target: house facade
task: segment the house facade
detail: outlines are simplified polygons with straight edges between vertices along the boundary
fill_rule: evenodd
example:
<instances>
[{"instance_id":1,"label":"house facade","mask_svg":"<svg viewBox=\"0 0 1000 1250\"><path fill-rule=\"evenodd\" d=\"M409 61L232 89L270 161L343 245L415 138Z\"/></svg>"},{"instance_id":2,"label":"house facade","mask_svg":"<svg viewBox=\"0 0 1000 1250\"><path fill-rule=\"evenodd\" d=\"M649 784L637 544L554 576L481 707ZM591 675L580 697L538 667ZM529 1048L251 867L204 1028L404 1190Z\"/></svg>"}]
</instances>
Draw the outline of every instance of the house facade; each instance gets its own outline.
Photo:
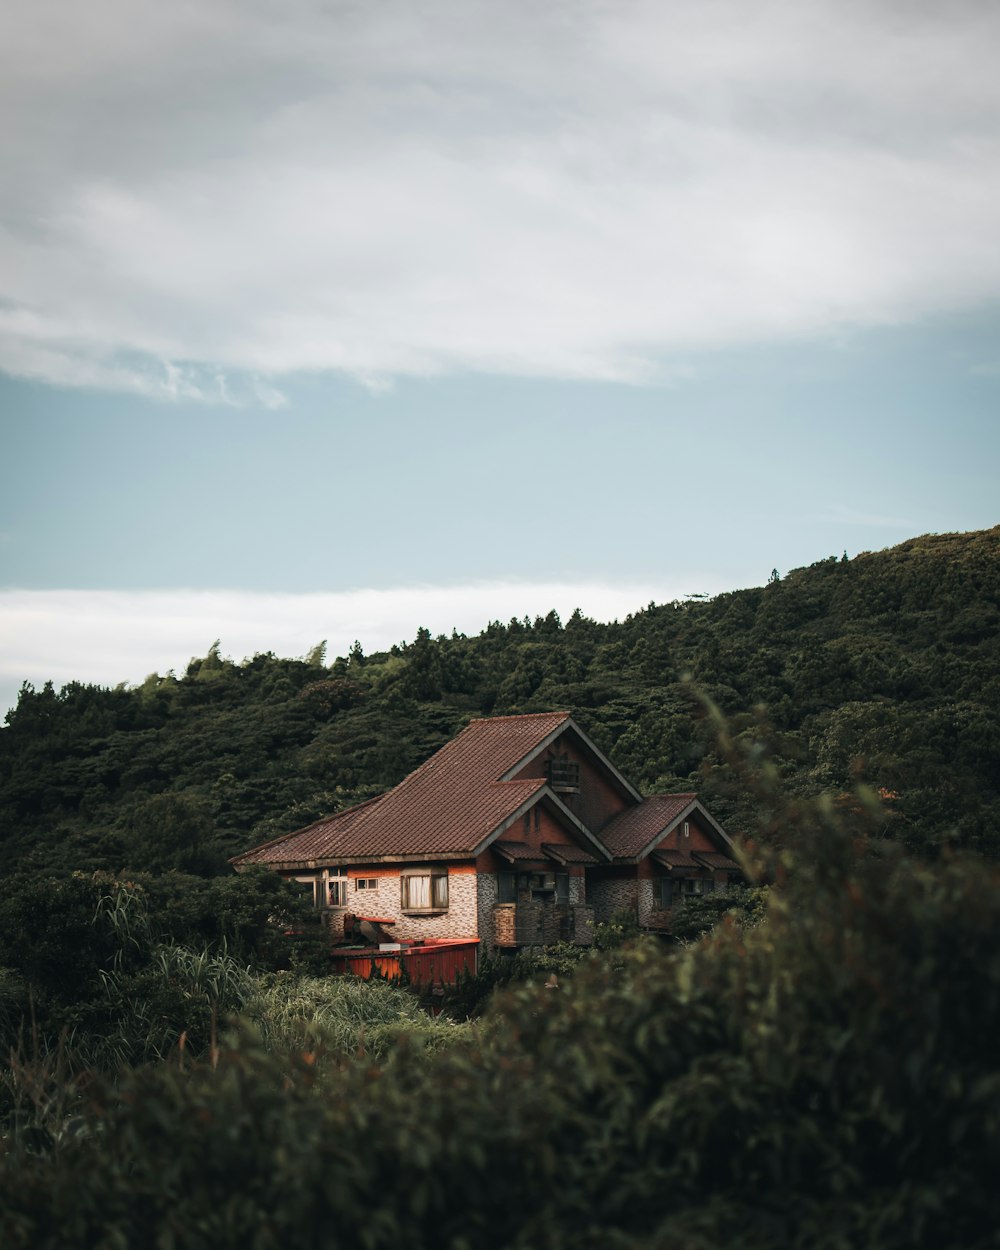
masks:
<instances>
[{"instance_id":1,"label":"house facade","mask_svg":"<svg viewBox=\"0 0 1000 1250\"><path fill-rule=\"evenodd\" d=\"M629 909L642 925L655 926L685 894L723 888L740 873L731 841L694 794L643 797L564 711L475 720L399 784L385 794L249 850L231 861L238 871L262 864L297 882L321 912L334 940L345 949L364 943L387 950L459 942L492 952L567 941L588 946L596 923Z\"/></svg>"}]
</instances>

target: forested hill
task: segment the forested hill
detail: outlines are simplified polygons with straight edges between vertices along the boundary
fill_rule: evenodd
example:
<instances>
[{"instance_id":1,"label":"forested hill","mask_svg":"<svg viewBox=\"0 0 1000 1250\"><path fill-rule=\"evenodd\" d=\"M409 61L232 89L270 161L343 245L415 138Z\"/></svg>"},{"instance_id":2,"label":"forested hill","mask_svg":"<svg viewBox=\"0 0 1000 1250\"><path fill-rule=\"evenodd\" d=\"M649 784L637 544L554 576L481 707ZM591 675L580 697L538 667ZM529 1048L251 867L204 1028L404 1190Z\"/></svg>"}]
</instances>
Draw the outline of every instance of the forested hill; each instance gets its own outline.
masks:
<instances>
[{"instance_id":1,"label":"forested hill","mask_svg":"<svg viewBox=\"0 0 1000 1250\"><path fill-rule=\"evenodd\" d=\"M5 866L157 871L172 868L208 874L226 870L226 858L243 848L388 788L477 715L566 708L643 790L698 789L735 834L753 831L754 805L718 754L694 692L710 695L744 737L759 736L766 718L774 757L791 791L843 793L860 777L884 792L887 830L925 855L950 842L1000 858L1000 531L999 527L978 533L921 537L884 552L824 560L754 588L693 602L652 605L619 623L599 624L576 613L563 625L556 616L491 624L478 636L432 637L422 629L413 643L367 657L360 645L328 666L321 646L301 661L262 655L236 665L213 648L179 677L152 675L138 687L113 690L73 683L60 690L25 688L0 737L0 828Z\"/></svg>"}]
</instances>

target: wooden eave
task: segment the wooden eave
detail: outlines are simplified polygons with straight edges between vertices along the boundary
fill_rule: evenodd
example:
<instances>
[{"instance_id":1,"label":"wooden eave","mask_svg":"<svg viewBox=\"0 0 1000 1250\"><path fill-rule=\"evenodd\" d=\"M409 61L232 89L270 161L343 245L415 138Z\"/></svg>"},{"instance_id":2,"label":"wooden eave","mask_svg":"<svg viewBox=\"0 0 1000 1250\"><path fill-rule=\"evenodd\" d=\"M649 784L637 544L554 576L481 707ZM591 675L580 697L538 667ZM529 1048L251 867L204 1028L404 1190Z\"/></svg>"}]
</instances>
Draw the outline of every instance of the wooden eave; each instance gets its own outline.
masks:
<instances>
[{"instance_id":1,"label":"wooden eave","mask_svg":"<svg viewBox=\"0 0 1000 1250\"><path fill-rule=\"evenodd\" d=\"M477 845L471 855L478 856L541 800L548 799L563 819L584 838L589 848L593 849L602 861L607 862L611 857L609 850L599 840L559 798L549 786L545 784L520 805L514 812L507 817Z\"/></svg>"},{"instance_id":2,"label":"wooden eave","mask_svg":"<svg viewBox=\"0 0 1000 1250\"><path fill-rule=\"evenodd\" d=\"M698 813L720 839L733 853L733 858L740 864L741 858L739 850L722 828L697 798L695 797L669 822L650 841L636 856L614 856L614 862L623 864L636 863L650 855L663 839L694 812Z\"/></svg>"},{"instance_id":3,"label":"wooden eave","mask_svg":"<svg viewBox=\"0 0 1000 1250\"><path fill-rule=\"evenodd\" d=\"M274 871L314 871L326 868L381 864L420 864L434 862L470 862L475 856L467 851L458 852L416 853L381 855L370 854L361 856L326 856L305 860L270 861L261 866ZM257 866L256 864L243 864L235 863L234 867L236 871Z\"/></svg>"}]
</instances>

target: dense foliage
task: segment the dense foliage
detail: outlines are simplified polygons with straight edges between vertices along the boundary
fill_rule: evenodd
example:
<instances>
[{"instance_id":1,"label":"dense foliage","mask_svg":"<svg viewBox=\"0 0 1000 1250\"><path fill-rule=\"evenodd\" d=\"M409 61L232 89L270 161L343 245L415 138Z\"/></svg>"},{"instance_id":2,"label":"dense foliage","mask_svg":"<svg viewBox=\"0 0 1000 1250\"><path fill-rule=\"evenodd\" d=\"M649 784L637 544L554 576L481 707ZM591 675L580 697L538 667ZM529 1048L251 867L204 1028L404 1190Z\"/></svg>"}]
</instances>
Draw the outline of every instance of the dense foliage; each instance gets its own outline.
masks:
<instances>
[{"instance_id":1,"label":"dense foliage","mask_svg":"<svg viewBox=\"0 0 1000 1250\"><path fill-rule=\"evenodd\" d=\"M1000 880L972 856L922 866L885 841L871 844L852 836L862 817L831 805L787 808L773 821L776 831L794 821L800 853L776 852L768 871L784 878L764 923L746 930L727 924L697 945L667 949L653 942L584 961L558 989L524 983L497 997L484 1022L426 1044L426 1029L395 1028L392 1045L354 1057L319 1027L270 1040L243 1024L193 1068L183 1058L126 1074L116 1087L91 1078L71 1115L44 1138L10 1138L0 1168L4 1245L20 1250L126 1247L440 1247L444 1250L699 1250L725 1246L966 1250L992 1245L1000 1209L1000 1078L995 1041L1000 1023ZM366 985L377 1017L391 987Z\"/></svg>"},{"instance_id":2,"label":"dense foliage","mask_svg":"<svg viewBox=\"0 0 1000 1250\"><path fill-rule=\"evenodd\" d=\"M0 1245L17 1250L328 1247L553 1250L841 1250L978 1250L997 1243L1000 1155L1000 878L984 857L1000 850L1000 529L981 534L920 539L889 552L822 564L713 601L653 607L607 627L580 618L492 625L477 638L419 638L387 655L293 661L264 656L236 666L212 650L181 678L152 676L137 690L26 690L0 739L0 805L8 870L0 895L0 1043L11 1060L0 1072ZM233 851L393 783L475 714L566 706L644 789L698 788L733 831L752 834L761 889L699 941L728 900L696 900L676 922L681 944L633 939L623 923L606 927L595 954L566 949L491 963L448 995L436 1017L403 987L317 977L301 900L272 874L218 875Z\"/></svg>"},{"instance_id":3,"label":"dense foliage","mask_svg":"<svg viewBox=\"0 0 1000 1250\"><path fill-rule=\"evenodd\" d=\"M175 874L121 880L104 873L59 875L28 873L7 876L0 891L0 1056L29 1049L37 1055L68 1039L75 1059L108 1068L158 1058L174 1048L184 1031L194 1052L206 1045L214 1018L244 1009L256 988L249 971L285 966L307 970L316 965L323 944L300 898L277 875L264 871L207 880Z\"/></svg>"},{"instance_id":4,"label":"dense foliage","mask_svg":"<svg viewBox=\"0 0 1000 1250\"><path fill-rule=\"evenodd\" d=\"M631 779L647 792L696 788L735 835L753 831L761 814L752 793L738 783L699 720L688 677L752 737L768 722L773 760L790 790L803 794L848 791L860 775L884 792L888 830L925 856L948 843L1000 855L1000 532L1000 528L978 533L922 537L885 552L825 560L755 588L700 601L652 605L621 622L600 625L579 615L490 624L480 635L433 638L423 629L412 643L366 658L361 646L327 666L321 645L302 661L262 655L234 664L214 647L180 676L153 674L137 688L25 688L0 737L0 838L7 867L216 875L235 852L393 785L474 716L567 707Z\"/></svg>"}]
</instances>

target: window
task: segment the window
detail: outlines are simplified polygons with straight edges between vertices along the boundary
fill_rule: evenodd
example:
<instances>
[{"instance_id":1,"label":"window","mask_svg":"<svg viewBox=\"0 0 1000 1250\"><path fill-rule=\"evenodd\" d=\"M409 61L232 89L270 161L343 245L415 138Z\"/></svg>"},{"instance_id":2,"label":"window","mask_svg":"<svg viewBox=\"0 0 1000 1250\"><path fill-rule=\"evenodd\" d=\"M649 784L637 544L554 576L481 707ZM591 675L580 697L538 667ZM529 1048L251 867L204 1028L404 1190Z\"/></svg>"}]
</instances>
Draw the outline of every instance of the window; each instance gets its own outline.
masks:
<instances>
[{"instance_id":1,"label":"window","mask_svg":"<svg viewBox=\"0 0 1000 1250\"><path fill-rule=\"evenodd\" d=\"M556 874L552 872L532 872L530 876L531 897L535 901L552 901L556 887Z\"/></svg>"},{"instance_id":2,"label":"window","mask_svg":"<svg viewBox=\"0 0 1000 1250\"><path fill-rule=\"evenodd\" d=\"M674 905L685 898L714 892L715 886L714 880L710 878L682 877L677 879L665 877L660 879L660 901L663 909L668 910Z\"/></svg>"},{"instance_id":3,"label":"window","mask_svg":"<svg viewBox=\"0 0 1000 1250\"><path fill-rule=\"evenodd\" d=\"M378 880L374 878L357 878L355 882L355 889L358 891L375 891L378 887Z\"/></svg>"},{"instance_id":4,"label":"window","mask_svg":"<svg viewBox=\"0 0 1000 1250\"><path fill-rule=\"evenodd\" d=\"M551 787L557 792L578 792L580 784L580 768L579 763L569 760L568 756L550 758L547 762L547 779Z\"/></svg>"},{"instance_id":5,"label":"window","mask_svg":"<svg viewBox=\"0 0 1000 1250\"><path fill-rule=\"evenodd\" d=\"M321 881L315 877L295 877L292 882L296 890L310 906L317 907L322 907L321 890Z\"/></svg>"},{"instance_id":6,"label":"window","mask_svg":"<svg viewBox=\"0 0 1000 1250\"><path fill-rule=\"evenodd\" d=\"M517 893L516 874L511 871L501 871L497 873L498 891L498 903L513 903L517 901Z\"/></svg>"},{"instance_id":7,"label":"window","mask_svg":"<svg viewBox=\"0 0 1000 1250\"><path fill-rule=\"evenodd\" d=\"M448 881L447 868L441 868L422 868L404 869L401 876L401 906L404 911L446 911L449 904Z\"/></svg>"},{"instance_id":8,"label":"window","mask_svg":"<svg viewBox=\"0 0 1000 1250\"><path fill-rule=\"evenodd\" d=\"M346 868L331 868L329 872L328 893L328 905L332 907L343 907L347 905L347 892L348 884Z\"/></svg>"}]
</instances>

